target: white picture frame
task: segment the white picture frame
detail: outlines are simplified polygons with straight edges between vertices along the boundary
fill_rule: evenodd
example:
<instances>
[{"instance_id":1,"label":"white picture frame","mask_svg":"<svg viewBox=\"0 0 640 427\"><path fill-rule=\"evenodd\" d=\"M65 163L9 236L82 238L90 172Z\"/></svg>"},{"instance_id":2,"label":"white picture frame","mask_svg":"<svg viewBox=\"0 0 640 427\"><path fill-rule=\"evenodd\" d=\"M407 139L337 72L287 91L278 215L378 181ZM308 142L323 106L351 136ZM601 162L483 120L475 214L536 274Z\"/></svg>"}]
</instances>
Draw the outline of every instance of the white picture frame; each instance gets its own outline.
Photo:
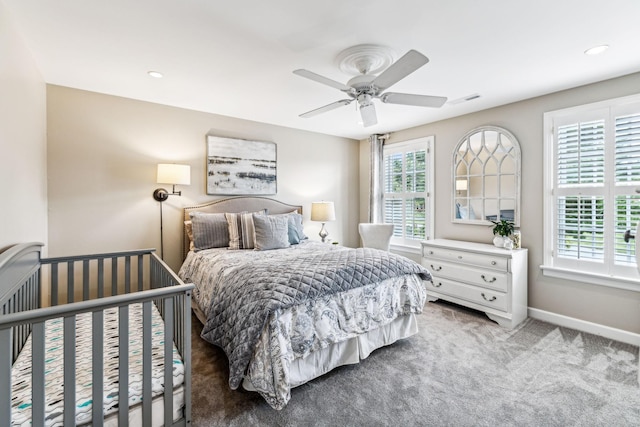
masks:
<instances>
[{"instance_id":1,"label":"white picture frame","mask_svg":"<svg viewBox=\"0 0 640 427\"><path fill-rule=\"evenodd\" d=\"M208 195L275 195L277 191L277 145L272 142L257 141L207 135L207 178L206 182Z\"/></svg>"}]
</instances>

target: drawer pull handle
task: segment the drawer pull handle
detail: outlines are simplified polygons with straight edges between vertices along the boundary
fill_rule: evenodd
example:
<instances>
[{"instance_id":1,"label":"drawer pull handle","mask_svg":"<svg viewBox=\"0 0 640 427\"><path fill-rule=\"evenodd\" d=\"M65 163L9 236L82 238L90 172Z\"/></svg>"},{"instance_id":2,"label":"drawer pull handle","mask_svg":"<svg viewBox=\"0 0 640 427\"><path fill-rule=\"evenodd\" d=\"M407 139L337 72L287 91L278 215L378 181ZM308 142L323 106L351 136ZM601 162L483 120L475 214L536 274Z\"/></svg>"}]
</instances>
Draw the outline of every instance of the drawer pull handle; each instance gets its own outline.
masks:
<instances>
[{"instance_id":1,"label":"drawer pull handle","mask_svg":"<svg viewBox=\"0 0 640 427\"><path fill-rule=\"evenodd\" d=\"M482 297L487 301L492 302L496 300L498 298L495 296L490 297L492 298L487 298L484 293L481 293Z\"/></svg>"},{"instance_id":2,"label":"drawer pull handle","mask_svg":"<svg viewBox=\"0 0 640 427\"><path fill-rule=\"evenodd\" d=\"M438 271L442 270L442 266L436 267L432 264L430 265L433 270L434 271Z\"/></svg>"},{"instance_id":3,"label":"drawer pull handle","mask_svg":"<svg viewBox=\"0 0 640 427\"><path fill-rule=\"evenodd\" d=\"M460 254L458 257L458 259L462 259L463 258Z\"/></svg>"},{"instance_id":4,"label":"drawer pull handle","mask_svg":"<svg viewBox=\"0 0 640 427\"><path fill-rule=\"evenodd\" d=\"M491 265L495 265L498 263L495 261L491 261Z\"/></svg>"},{"instance_id":5,"label":"drawer pull handle","mask_svg":"<svg viewBox=\"0 0 640 427\"><path fill-rule=\"evenodd\" d=\"M493 279L487 280L487 279L485 275L481 275L481 278L487 283L492 283L496 281L498 279L495 277L491 278Z\"/></svg>"},{"instance_id":6,"label":"drawer pull handle","mask_svg":"<svg viewBox=\"0 0 640 427\"><path fill-rule=\"evenodd\" d=\"M429 251L429 253L431 256L434 252L433 251Z\"/></svg>"},{"instance_id":7,"label":"drawer pull handle","mask_svg":"<svg viewBox=\"0 0 640 427\"><path fill-rule=\"evenodd\" d=\"M439 282L437 284L433 282L431 282L433 286L437 288L442 286L442 284L443 283Z\"/></svg>"}]
</instances>

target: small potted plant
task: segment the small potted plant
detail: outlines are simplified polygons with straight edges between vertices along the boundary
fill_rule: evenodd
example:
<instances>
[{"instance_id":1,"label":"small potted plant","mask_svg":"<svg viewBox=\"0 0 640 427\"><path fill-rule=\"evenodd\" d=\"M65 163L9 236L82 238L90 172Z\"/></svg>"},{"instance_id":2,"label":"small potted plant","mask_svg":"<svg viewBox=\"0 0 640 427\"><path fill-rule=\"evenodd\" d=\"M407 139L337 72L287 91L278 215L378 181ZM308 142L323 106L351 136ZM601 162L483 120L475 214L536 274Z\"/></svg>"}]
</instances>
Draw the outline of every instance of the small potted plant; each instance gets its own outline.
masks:
<instances>
[{"instance_id":1,"label":"small potted plant","mask_svg":"<svg viewBox=\"0 0 640 427\"><path fill-rule=\"evenodd\" d=\"M500 247L507 247L511 240L508 236L510 236L514 231L514 224L512 221L505 219L501 219L500 221L496 221L490 220L493 224L493 232L494 236L493 242L495 246Z\"/></svg>"}]
</instances>

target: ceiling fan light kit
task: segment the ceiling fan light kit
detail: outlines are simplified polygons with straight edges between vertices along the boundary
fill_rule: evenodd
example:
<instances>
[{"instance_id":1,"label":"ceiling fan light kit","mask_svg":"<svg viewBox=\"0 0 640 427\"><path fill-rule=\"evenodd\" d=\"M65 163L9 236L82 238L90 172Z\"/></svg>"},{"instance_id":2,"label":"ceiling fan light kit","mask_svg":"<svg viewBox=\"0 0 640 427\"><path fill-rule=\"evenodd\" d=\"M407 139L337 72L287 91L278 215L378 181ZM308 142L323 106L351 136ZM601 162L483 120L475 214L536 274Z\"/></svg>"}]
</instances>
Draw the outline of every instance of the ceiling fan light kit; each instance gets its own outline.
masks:
<instances>
[{"instance_id":1,"label":"ceiling fan light kit","mask_svg":"<svg viewBox=\"0 0 640 427\"><path fill-rule=\"evenodd\" d=\"M341 71L357 75L348 81L346 85L304 69L295 70L294 74L340 90L350 97L301 114L300 117L307 118L347 105L355 100L358 104L364 127L371 126L377 124L377 117L373 100L378 98L382 103L439 108L447 101L446 97L388 92L384 91L416 70L429 62L428 58L419 52L411 50L395 62L393 52L390 48L368 44L351 47L338 54L337 60ZM378 76L374 74L383 70Z\"/></svg>"}]
</instances>

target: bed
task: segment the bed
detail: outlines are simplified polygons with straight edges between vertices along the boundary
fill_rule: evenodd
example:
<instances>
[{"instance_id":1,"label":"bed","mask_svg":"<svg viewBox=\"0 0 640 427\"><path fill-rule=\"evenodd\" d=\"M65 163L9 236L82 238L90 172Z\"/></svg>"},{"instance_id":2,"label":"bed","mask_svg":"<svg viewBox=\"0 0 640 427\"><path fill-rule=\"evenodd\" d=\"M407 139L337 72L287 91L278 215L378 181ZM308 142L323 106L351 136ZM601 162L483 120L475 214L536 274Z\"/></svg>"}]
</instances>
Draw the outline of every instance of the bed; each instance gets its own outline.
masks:
<instances>
[{"instance_id":1,"label":"bed","mask_svg":"<svg viewBox=\"0 0 640 427\"><path fill-rule=\"evenodd\" d=\"M40 258L41 243L26 243L13 246L0 254L0 392L0 426L113 425L186 426L191 424L191 296L193 285L185 285L151 249L82 256Z\"/></svg>"},{"instance_id":2,"label":"bed","mask_svg":"<svg viewBox=\"0 0 640 427\"><path fill-rule=\"evenodd\" d=\"M416 315L422 312L426 299L424 281L432 278L425 268L407 258L372 248L354 249L308 240L302 228L302 206L287 204L265 197L236 197L184 208L184 261L178 274L184 283L194 283L193 310L203 325L202 338L223 349L229 360L229 385L231 389L243 388L258 392L273 409L283 409L291 398L291 390L341 365L358 363L376 349L417 333ZM248 246L236 244L237 234L253 235L255 241ZM225 231L226 224L228 236L215 236Z\"/></svg>"}]
</instances>

